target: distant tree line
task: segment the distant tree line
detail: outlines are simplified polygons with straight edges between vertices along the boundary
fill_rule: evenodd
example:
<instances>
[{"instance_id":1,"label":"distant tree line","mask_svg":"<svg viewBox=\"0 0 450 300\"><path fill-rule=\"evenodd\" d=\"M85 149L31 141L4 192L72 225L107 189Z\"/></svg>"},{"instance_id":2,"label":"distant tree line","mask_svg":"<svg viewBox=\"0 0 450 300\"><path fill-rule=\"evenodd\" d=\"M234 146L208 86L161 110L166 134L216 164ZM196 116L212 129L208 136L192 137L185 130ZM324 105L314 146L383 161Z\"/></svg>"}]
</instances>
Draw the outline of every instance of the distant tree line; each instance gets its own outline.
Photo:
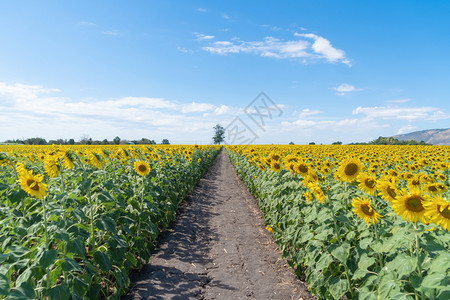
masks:
<instances>
[{"instance_id":1,"label":"distant tree line","mask_svg":"<svg viewBox=\"0 0 450 300\"><path fill-rule=\"evenodd\" d=\"M417 142L419 141L413 140L399 140L395 138L391 137L384 137L380 136L380 137L374 140L367 143L351 143L351 145L433 145L423 141Z\"/></svg>"},{"instance_id":2,"label":"distant tree line","mask_svg":"<svg viewBox=\"0 0 450 300\"><path fill-rule=\"evenodd\" d=\"M46 139L40 137L23 139L7 140L3 143L10 144L35 145L53 145L51 144L60 145L108 145L131 144L157 144L155 141L147 138L143 138L139 140L128 140L122 139L117 136L111 141L105 139L101 141L99 140L94 140L91 138L84 136L80 140L76 142L73 138L69 139L59 139L46 141ZM170 144L169 139L163 139L161 144Z\"/></svg>"}]
</instances>

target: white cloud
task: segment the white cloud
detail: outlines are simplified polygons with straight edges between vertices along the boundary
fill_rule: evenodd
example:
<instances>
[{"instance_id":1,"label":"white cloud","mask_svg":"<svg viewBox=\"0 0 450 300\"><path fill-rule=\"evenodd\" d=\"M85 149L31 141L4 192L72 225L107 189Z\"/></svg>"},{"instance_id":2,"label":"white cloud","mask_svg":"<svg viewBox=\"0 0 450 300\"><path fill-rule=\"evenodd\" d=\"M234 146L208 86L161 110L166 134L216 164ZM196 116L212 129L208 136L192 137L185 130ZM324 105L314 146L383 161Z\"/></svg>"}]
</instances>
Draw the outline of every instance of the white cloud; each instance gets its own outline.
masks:
<instances>
[{"instance_id":1,"label":"white cloud","mask_svg":"<svg viewBox=\"0 0 450 300\"><path fill-rule=\"evenodd\" d=\"M85 26L96 26L96 24L92 22L86 21L81 21L77 24Z\"/></svg>"},{"instance_id":2,"label":"white cloud","mask_svg":"<svg viewBox=\"0 0 450 300\"><path fill-rule=\"evenodd\" d=\"M304 109L300 112L299 117L301 119L302 119L310 116L319 114L323 113L323 111L317 110Z\"/></svg>"},{"instance_id":3,"label":"white cloud","mask_svg":"<svg viewBox=\"0 0 450 300\"><path fill-rule=\"evenodd\" d=\"M108 31L102 31L101 33L105 35L114 36L118 36L120 35L120 31L118 30L110 30Z\"/></svg>"},{"instance_id":4,"label":"white cloud","mask_svg":"<svg viewBox=\"0 0 450 300\"><path fill-rule=\"evenodd\" d=\"M410 132L417 128L416 126L410 125L409 125L401 127L398 131L397 134L402 134Z\"/></svg>"},{"instance_id":5,"label":"white cloud","mask_svg":"<svg viewBox=\"0 0 450 300\"><path fill-rule=\"evenodd\" d=\"M215 38L215 36L211 35L207 35L199 33L195 33L195 34L197 41L201 41L210 40Z\"/></svg>"},{"instance_id":6,"label":"white cloud","mask_svg":"<svg viewBox=\"0 0 450 300\"><path fill-rule=\"evenodd\" d=\"M231 18L229 15L224 13L223 15L222 13L222 17L226 20L230 20Z\"/></svg>"},{"instance_id":7,"label":"white cloud","mask_svg":"<svg viewBox=\"0 0 450 300\"><path fill-rule=\"evenodd\" d=\"M350 65L343 50L333 48L328 40L322 37L312 34L300 34L296 33L295 36L301 39L286 41L273 37L266 37L261 41L243 41L237 38L230 41L218 41L210 42L208 46L203 46L202 49L211 53L216 54L224 55L232 53L242 53L253 54L265 57L271 57L283 59L288 58L302 59L303 63L311 62L318 60L325 60L332 63L339 62ZM312 44L310 39L315 39Z\"/></svg>"},{"instance_id":8,"label":"white cloud","mask_svg":"<svg viewBox=\"0 0 450 300\"><path fill-rule=\"evenodd\" d=\"M199 12L204 13L208 12L208 10L204 8L197 8L196 10Z\"/></svg>"},{"instance_id":9,"label":"white cloud","mask_svg":"<svg viewBox=\"0 0 450 300\"><path fill-rule=\"evenodd\" d=\"M401 99L387 100L384 102L393 103L405 103L410 101L412 99L408 98L405 98Z\"/></svg>"},{"instance_id":10,"label":"white cloud","mask_svg":"<svg viewBox=\"0 0 450 300\"><path fill-rule=\"evenodd\" d=\"M450 115L437 108L431 107L365 107L360 106L351 113L356 114L364 114L370 119L382 119L387 120L391 119L412 121L425 120L434 120L445 119L450 118Z\"/></svg>"},{"instance_id":11,"label":"white cloud","mask_svg":"<svg viewBox=\"0 0 450 300\"><path fill-rule=\"evenodd\" d=\"M342 83L337 87L332 88L332 89L337 91L339 95L343 95L346 93L355 91L359 91L363 90L361 88L357 88L352 85L346 83Z\"/></svg>"},{"instance_id":12,"label":"white cloud","mask_svg":"<svg viewBox=\"0 0 450 300\"><path fill-rule=\"evenodd\" d=\"M212 127L219 122L225 123L234 116L231 108L225 105L216 105L208 103L192 102L180 102L161 98L139 97L126 97L115 99L89 99L77 100L69 98L55 96L58 90L45 88L37 85L11 84L0 82L0 135L0 140L41 136L47 139L62 138L76 138L86 134L96 136L90 136L95 139L111 139L116 136L129 139L147 137L155 139L170 138L186 142L190 140L208 143L212 132ZM202 116L203 113L209 113L209 116Z\"/></svg>"},{"instance_id":13,"label":"white cloud","mask_svg":"<svg viewBox=\"0 0 450 300\"><path fill-rule=\"evenodd\" d=\"M306 34L295 33L294 35L298 37L303 37L315 40L312 46L313 51L319 55L325 57L328 61L333 62L337 62L339 61L346 64L350 65L349 60L345 57L345 53L343 50L335 48L331 45L330 41L320 36L315 35L310 33Z\"/></svg>"}]
</instances>

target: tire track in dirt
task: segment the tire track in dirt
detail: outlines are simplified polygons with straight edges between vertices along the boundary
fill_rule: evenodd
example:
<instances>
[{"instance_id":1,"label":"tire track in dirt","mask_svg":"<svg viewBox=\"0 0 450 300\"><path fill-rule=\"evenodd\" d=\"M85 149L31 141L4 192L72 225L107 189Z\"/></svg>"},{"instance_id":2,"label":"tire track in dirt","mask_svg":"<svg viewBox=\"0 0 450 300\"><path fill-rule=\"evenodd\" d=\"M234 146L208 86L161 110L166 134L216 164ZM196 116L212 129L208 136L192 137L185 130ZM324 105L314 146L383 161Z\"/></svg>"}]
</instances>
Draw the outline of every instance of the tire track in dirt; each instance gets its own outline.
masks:
<instances>
[{"instance_id":1,"label":"tire track in dirt","mask_svg":"<svg viewBox=\"0 0 450 300\"><path fill-rule=\"evenodd\" d=\"M180 205L177 220L166 232L162 233L158 240L158 245L149 262L140 272L131 275L130 292L121 299L135 299L313 299L309 294L305 284L298 279L292 269L288 267L271 238L271 234L264 229L264 219L254 199L236 175L225 151L221 150L213 164L191 194Z\"/></svg>"}]
</instances>

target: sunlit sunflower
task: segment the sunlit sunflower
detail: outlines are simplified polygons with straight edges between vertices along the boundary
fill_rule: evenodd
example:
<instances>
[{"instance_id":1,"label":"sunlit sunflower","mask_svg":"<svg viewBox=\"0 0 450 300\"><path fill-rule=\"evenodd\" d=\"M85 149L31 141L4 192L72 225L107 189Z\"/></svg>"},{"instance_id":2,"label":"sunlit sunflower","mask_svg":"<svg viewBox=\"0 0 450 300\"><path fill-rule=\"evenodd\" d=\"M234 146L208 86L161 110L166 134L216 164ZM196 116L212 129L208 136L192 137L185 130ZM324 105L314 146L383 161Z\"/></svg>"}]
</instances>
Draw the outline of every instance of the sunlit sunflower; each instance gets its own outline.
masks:
<instances>
[{"instance_id":1,"label":"sunlit sunflower","mask_svg":"<svg viewBox=\"0 0 450 300\"><path fill-rule=\"evenodd\" d=\"M44 160L44 168L49 177L53 178L57 177L58 173L59 173L59 169L57 161L57 157L51 156L47 156Z\"/></svg>"},{"instance_id":2,"label":"sunlit sunflower","mask_svg":"<svg viewBox=\"0 0 450 300\"><path fill-rule=\"evenodd\" d=\"M285 163L286 167L286 169L290 171L291 173L295 173L294 166L296 165L292 162L287 162L289 163Z\"/></svg>"},{"instance_id":3,"label":"sunlit sunflower","mask_svg":"<svg viewBox=\"0 0 450 300\"><path fill-rule=\"evenodd\" d=\"M19 184L23 190L32 196L41 199L47 194L47 185L41 182L44 176L40 175L33 175L33 174L32 170L27 172L21 173L19 176Z\"/></svg>"},{"instance_id":4,"label":"sunlit sunflower","mask_svg":"<svg viewBox=\"0 0 450 300\"><path fill-rule=\"evenodd\" d=\"M424 204L430 200L429 196L425 195L418 189L414 189L407 192L403 192L401 196L397 197L392 203L392 207L395 213L405 220L412 222L417 222L418 220L423 223L426 223L426 221Z\"/></svg>"},{"instance_id":5,"label":"sunlit sunflower","mask_svg":"<svg viewBox=\"0 0 450 300\"><path fill-rule=\"evenodd\" d=\"M269 157L271 160L272 161L279 161L281 157L278 153L272 151L269 155Z\"/></svg>"},{"instance_id":6,"label":"sunlit sunflower","mask_svg":"<svg viewBox=\"0 0 450 300\"><path fill-rule=\"evenodd\" d=\"M424 190L428 193L432 195L437 195L441 193L441 191L438 186L438 184L434 183L428 183L424 188Z\"/></svg>"},{"instance_id":7,"label":"sunlit sunflower","mask_svg":"<svg viewBox=\"0 0 450 300\"><path fill-rule=\"evenodd\" d=\"M303 193L303 196L307 202L308 203L310 203L313 199L313 194L312 196L311 192L308 191L308 192Z\"/></svg>"},{"instance_id":8,"label":"sunlit sunflower","mask_svg":"<svg viewBox=\"0 0 450 300\"><path fill-rule=\"evenodd\" d=\"M312 192L317 200L322 204L324 203L326 198L325 194L320 186L314 183L310 183L309 182L308 187Z\"/></svg>"},{"instance_id":9,"label":"sunlit sunflower","mask_svg":"<svg viewBox=\"0 0 450 300\"><path fill-rule=\"evenodd\" d=\"M450 230L450 203L438 198L436 198L431 201L424 203L425 211L425 217L431 222L439 225L445 230Z\"/></svg>"},{"instance_id":10,"label":"sunlit sunflower","mask_svg":"<svg viewBox=\"0 0 450 300\"><path fill-rule=\"evenodd\" d=\"M258 166L258 167L261 171L265 171L265 166L263 164L259 163Z\"/></svg>"},{"instance_id":11,"label":"sunlit sunflower","mask_svg":"<svg viewBox=\"0 0 450 300\"><path fill-rule=\"evenodd\" d=\"M143 176L148 175L151 169L148 163L144 161L140 160L134 162L134 169L138 175Z\"/></svg>"},{"instance_id":12,"label":"sunlit sunflower","mask_svg":"<svg viewBox=\"0 0 450 300\"><path fill-rule=\"evenodd\" d=\"M397 199L397 198L400 194L400 190L397 188L395 184L388 181L378 181L377 184L377 190L379 191L379 195L381 195L384 199L390 203Z\"/></svg>"},{"instance_id":13,"label":"sunlit sunflower","mask_svg":"<svg viewBox=\"0 0 450 300\"><path fill-rule=\"evenodd\" d=\"M366 174L360 174L357 178L358 183L359 181L358 188L361 190L365 192L370 195L375 195L376 191L376 180L375 176L371 176Z\"/></svg>"},{"instance_id":14,"label":"sunlit sunflower","mask_svg":"<svg viewBox=\"0 0 450 300\"><path fill-rule=\"evenodd\" d=\"M373 207L372 208L370 199L357 197L352 200L353 212L357 215L369 226L371 221L373 225L374 224L380 222L381 215L377 213Z\"/></svg>"},{"instance_id":15,"label":"sunlit sunflower","mask_svg":"<svg viewBox=\"0 0 450 300\"><path fill-rule=\"evenodd\" d=\"M299 162L294 165L294 169L296 172L297 173L304 175L303 176L307 175L310 168L308 164L305 162Z\"/></svg>"},{"instance_id":16,"label":"sunlit sunflower","mask_svg":"<svg viewBox=\"0 0 450 300\"><path fill-rule=\"evenodd\" d=\"M336 171L338 175L339 180L343 181L350 182L354 181L364 168L363 164L358 160L354 159L347 159L343 161L342 161Z\"/></svg>"},{"instance_id":17,"label":"sunlit sunflower","mask_svg":"<svg viewBox=\"0 0 450 300\"><path fill-rule=\"evenodd\" d=\"M272 170L276 172L280 172L282 168L281 167L280 163L278 161L274 161L270 164L272 165L270 166Z\"/></svg>"}]
</instances>

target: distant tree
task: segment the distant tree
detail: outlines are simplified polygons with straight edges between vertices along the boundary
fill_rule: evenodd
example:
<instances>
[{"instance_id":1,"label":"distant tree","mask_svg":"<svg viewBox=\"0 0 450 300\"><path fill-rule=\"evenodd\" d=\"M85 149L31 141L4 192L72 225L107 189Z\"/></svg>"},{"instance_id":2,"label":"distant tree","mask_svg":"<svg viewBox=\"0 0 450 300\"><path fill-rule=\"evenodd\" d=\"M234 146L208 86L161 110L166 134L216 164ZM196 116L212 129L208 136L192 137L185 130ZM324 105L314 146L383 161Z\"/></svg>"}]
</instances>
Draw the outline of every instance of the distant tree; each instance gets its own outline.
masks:
<instances>
[{"instance_id":1,"label":"distant tree","mask_svg":"<svg viewBox=\"0 0 450 300\"><path fill-rule=\"evenodd\" d=\"M120 137L116 136L113 140L114 144L116 144L116 145L120 144L121 140Z\"/></svg>"},{"instance_id":2,"label":"distant tree","mask_svg":"<svg viewBox=\"0 0 450 300\"><path fill-rule=\"evenodd\" d=\"M213 127L215 131L215 133L213 137L213 140L214 144L219 144L219 145L224 141L225 129L219 124L217 124L217 125Z\"/></svg>"},{"instance_id":3,"label":"distant tree","mask_svg":"<svg viewBox=\"0 0 450 300\"><path fill-rule=\"evenodd\" d=\"M164 144L169 145L170 143L168 139L163 139L161 143L162 144Z\"/></svg>"},{"instance_id":4,"label":"distant tree","mask_svg":"<svg viewBox=\"0 0 450 300\"><path fill-rule=\"evenodd\" d=\"M75 144L75 140L72 138L68 140L67 144L70 145L74 145Z\"/></svg>"},{"instance_id":5,"label":"distant tree","mask_svg":"<svg viewBox=\"0 0 450 300\"><path fill-rule=\"evenodd\" d=\"M336 141L338 142L333 142L332 145L342 145L342 142L340 141Z\"/></svg>"},{"instance_id":6,"label":"distant tree","mask_svg":"<svg viewBox=\"0 0 450 300\"><path fill-rule=\"evenodd\" d=\"M296 144L292 141L288 144L290 145L294 145Z\"/></svg>"},{"instance_id":7,"label":"distant tree","mask_svg":"<svg viewBox=\"0 0 450 300\"><path fill-rule=\"evenodd\" d=\"M315 145L317 143L313 142L310 142L309 145Z\"/></svg>"},{"instance_id":8,"label":"distant tree","mask_svg":"<svg viewBox=\"0 0 450 300\"><path fill-rule=\"evenodd\" d=\"M24 141L25 144L28 145L46 145L47 143L48 142L44 139L39 137L35 138L29 138Z\"/></svg>"}]
</instances>

